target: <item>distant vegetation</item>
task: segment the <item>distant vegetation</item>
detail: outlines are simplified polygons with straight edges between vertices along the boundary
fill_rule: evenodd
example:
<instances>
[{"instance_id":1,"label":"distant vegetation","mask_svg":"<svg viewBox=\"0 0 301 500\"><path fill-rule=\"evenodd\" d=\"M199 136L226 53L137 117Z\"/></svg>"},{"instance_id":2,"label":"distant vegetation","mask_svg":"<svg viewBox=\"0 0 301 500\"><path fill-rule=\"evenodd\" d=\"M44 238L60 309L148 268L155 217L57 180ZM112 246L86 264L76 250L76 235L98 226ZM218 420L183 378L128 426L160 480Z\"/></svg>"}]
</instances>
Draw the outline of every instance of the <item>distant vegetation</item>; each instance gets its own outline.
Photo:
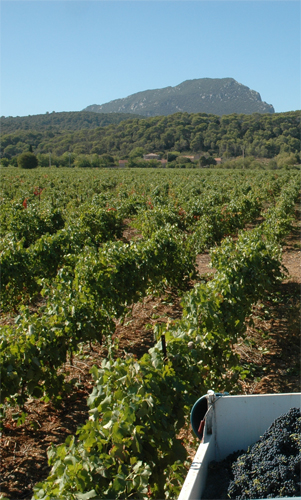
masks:
<instances>
[{"instance_id":1,"label":"distant vegetation","mask_svg":"<svg viewBox=\"0 0 301 500\"><path fill-rule=\"evenodd\" d=\"M124 120L138 116L127 113L107 113L97 114L93 112L83 111L79 112L55 112L37 115L32 115L20 117L1 117L1 134L9 134L21 130L25 130L29 131L33 130L58 132L64 130L70 130L93 129L97 127L104 127L111 124L117 124Z\"/></svg>"},{"instance_id":2,"label":"distant vegetation","mask_svg":"<svg viewBox=\"0 0 301 500\"><path fill-rule=\"evenodd\" d=\"M118 114L99 114L91 112L67 113L58 113L18 118L2 118L1 153L1 163L4 167L9 164L17 166L17 156L30 150L37 156L40 167L55 166L103 167L117 165L119 159L131 159L130 166L136 166L144 153L158 153L163 158L168 158L168 167L179 166L179 157L191 156L199 158L196 163L186 158L182 163L191 166L204 166L204 159L220 157L226 167L228 160L236 161L236 168L242 165L250 167L255 158L266 159L272 168L300 162L300 111L286 113L270 114L255 113L251 115L236 114L220 116L203 113L177 113L172 115L144 118ZM138 147L139 154L135 156ZM200 160L203 156L203 165ZM154 166L160 166L155 162Z\"/></svg>"}]
</instances>

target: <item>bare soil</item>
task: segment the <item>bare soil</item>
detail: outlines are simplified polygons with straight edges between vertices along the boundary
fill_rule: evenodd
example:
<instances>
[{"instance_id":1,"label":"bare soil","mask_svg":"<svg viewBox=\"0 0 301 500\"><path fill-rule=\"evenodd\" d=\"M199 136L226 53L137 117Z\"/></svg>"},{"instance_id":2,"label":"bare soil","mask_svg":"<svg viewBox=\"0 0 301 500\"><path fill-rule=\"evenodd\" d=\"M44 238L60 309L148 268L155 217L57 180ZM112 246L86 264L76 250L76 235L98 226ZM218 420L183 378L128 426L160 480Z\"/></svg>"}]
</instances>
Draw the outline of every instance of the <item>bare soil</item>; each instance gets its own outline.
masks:
<instances>
[{"instance_id":1,"label":"bare soil","mask_svg":"<svg viewBox=\"0 0 301 500\"><path fill-rule=\"evenodd\" d=\"M54 407L51 403L46 404L38 400L29 400L25 406L27 416L24 424L18 426L14 417L19 408L12 409L8 412L0 438L1 468L1 495L16 500L31 498L33 485L47 477L50 471L47 461L47 449L51 443L62 444L67 436L76 432L77 427L84 423L89 415L86 400L92 388L92 381L88 370L94 365L98 366L107 353L105 347L94 344L91 351L90 346L84 346L73 362L73 367L68 362L63 369L69 372L71 377L77 377L78 383L73 392L64 398L59 408ZM277 290L277 302L271 296L254 306L252 317L254 325L248 325L247 338L236 345L235 350L241 355L241 362L250 372L246 379L240 382L240 394L250 394L292 392L300 392L300 309L300 286L301 282L300 263L300 217L283 248L283 264L289 272ZM116 325L115 338L119 340L118 355L123 356L128 352L139 359L154 343L151 325L159 321L165 321L169 318L177 318L181 316L180 298L168 292L164 297L148 297L133 306L131 313L124 323ZM205 253L197 257L197 269L204 278L208 278L215 271L209 267L210 259L209 253ZM195 452L196 442L188 423L180 434L186 445L189 456L192 458ZM130 228L126 237L133 236Z\"/></svg>"}]
</instances>

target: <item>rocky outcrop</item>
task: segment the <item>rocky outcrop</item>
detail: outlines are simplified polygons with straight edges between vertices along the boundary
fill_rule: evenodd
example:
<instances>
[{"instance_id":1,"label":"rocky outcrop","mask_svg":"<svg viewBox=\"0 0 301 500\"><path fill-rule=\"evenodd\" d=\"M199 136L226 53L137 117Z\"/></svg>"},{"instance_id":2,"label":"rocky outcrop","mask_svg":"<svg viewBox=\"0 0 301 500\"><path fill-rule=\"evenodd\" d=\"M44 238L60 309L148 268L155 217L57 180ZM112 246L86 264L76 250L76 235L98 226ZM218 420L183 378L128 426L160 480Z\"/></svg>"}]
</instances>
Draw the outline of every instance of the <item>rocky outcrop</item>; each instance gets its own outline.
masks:
<instances>
[{"instance_id":1,"label":"rocky outcrop","mask_svg":"<svg viewBox=\"0 0 301 500\"><path fill-rule=\"evenodd\" d=\"M188 80L174 87L168 87L160 89L142 91L121 99L117 99L101 105L92 105L87 107L84 111L91 111L99 113L130 113L142 115L146 117L153 116L173 114L177 112L200 113L200 112L222 116L222 115L236 113L241 114L264 113L274 113L275 111L272 105L262 101L259 93L238 82L232 78L214 79L204 78L200 79Z\"/></svg>"}]
</instances>

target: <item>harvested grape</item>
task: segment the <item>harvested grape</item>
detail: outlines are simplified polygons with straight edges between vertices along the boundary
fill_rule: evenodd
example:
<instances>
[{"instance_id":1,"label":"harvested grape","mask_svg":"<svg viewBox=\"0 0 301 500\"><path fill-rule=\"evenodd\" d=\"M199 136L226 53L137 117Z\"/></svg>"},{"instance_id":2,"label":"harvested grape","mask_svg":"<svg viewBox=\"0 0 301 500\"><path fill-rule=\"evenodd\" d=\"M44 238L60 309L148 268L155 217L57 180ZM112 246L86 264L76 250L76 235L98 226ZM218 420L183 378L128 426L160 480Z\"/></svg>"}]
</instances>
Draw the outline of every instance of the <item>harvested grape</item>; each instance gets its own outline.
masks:
<instances>
[{"instance_id":1,"label":"harvested grape","mask_svg":"<svg viewBox=\"0 0 301 500\"><path fill-rule=\"evenodd\" d=\"M300 478L301 464L301 418L300 409L292 408L285 414L277 418L263 435L247 452L239 451L231 454L219 462L214 461L209 464L205 490L202 496L202 500L224 500L229 499L242 500L285 497L299 497L301 493L301 482Z\"/></svg>"},{"instance_id":2,"label":"harvested grape","mask_svg":"<svg viewBox=\"0 0 301 500\"><path fill-rule=\"evenodd\" d=\"M296 408L292 408L285 414L278 417L258 441L244 454L239 456L232 466L233 478L230 482L228 493L229 498L238 500L283 497L293 497L300 496L301 490L300 476L301 462L301 421L300 410Z\"/></svg>"}]
</instances>

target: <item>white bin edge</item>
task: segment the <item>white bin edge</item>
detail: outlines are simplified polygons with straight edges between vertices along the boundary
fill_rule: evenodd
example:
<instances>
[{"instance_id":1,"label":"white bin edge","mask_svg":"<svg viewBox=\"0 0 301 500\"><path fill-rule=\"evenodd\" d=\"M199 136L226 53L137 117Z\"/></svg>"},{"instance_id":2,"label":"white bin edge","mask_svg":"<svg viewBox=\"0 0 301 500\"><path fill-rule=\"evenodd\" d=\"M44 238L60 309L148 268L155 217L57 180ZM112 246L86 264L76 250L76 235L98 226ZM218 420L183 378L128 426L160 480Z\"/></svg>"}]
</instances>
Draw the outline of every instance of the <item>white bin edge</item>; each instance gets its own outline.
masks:
<instances>
[{"instance_id":1,"label":"white bin edge","mask_svg":"<svg viewBox=\"0 0 301 500\"><path fill-rule=\"evenodd\" d=\"M276 418L285 413L292 407L301 408L301 393L288 393L286 394L272 394L237 396L225 396L217 397L212 407L213 411L212 434L207 434L207 425L205 425L203 442L199 446L180 493L178 500L201 500L206 482L208 463L213 460L221 460L234 451L246 449L257 441ZM295 496L293 500L299 500Z\"/></svg>"}]
</instances>

